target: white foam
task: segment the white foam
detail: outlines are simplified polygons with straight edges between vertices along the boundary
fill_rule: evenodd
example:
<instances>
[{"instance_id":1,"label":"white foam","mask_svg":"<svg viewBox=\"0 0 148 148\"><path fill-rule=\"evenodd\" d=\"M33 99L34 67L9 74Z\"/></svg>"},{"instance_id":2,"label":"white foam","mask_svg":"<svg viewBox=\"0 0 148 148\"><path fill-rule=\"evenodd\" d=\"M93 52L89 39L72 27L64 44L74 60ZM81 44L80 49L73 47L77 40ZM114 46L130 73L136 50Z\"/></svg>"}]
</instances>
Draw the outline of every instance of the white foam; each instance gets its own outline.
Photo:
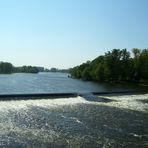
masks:
<instances>
[{"instance_id":1,"label":"white foam","mask_svg":"<svg viewBox=\"0 0 148 148\"><path fill-rule=\"evenodd\" d=\"M113 106L118 108L129 109L133 110L140 111L148 113L148 103L141 102L145 100L146 101L148 101L148 94L143 94L141 95L130 95L114 96L103 96L101 97L106 97L106 98L114 100L115 101L113 101L109 103L104 104L108 106Z\"/></svg>"},{"instance_id":2,"label":"white foam","mask_svg":"<svg viewBox=\"0 0 148 148\"><path fill-rule=\"evenodd\" d=\"M114 101L106 103L100 102L98 102L88 101L81 97L68 98L52 99L48 99L32 100L28 100L10 101L0 101L0 114L9 112L9 110L15 110L17 111L22 109L26 110L27 108L31 106L35 106L51 108L57 108L63 106L70 105L68 106L79 104L89 104L102 105L112 106L120 108L130 109L140 111L148 112L148 103L143 103L142 100L148 100L148 94L145 94L141 95L131 95L113 96L100 96L103 97L114 100Z\"/></svg>"},{"instance_id":3,"label":"white foam","mask_svg":"<svg viewBox=\"0 0 148 148\"><path fill-rule=\"evenodd\" d=\"M32 100L20 100L16 101L18 100L12 101L0 101L0 111L4 111L12 109L15 110L25 109L29 106L33 106L48 107L57 107L65 105L72 105L80 103L85 103L88 101L85 101L85 99L81 97L76 97L74 98L68 98L52 99L48 99Z\"/></svg>"}]
</instances>

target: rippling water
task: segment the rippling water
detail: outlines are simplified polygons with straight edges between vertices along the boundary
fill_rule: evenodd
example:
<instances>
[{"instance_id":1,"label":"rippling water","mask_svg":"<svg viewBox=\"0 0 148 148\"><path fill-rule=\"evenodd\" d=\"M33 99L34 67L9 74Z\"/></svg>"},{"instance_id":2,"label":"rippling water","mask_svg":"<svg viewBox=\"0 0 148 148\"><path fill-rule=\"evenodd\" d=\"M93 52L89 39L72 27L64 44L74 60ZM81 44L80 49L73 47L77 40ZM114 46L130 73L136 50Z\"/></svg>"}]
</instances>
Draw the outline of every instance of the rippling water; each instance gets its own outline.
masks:
<instances>
[{"instance_id":1,"label":"rippling water","mask_svg":"<svg viewBox=\"0 0 148 148\"><path fill-rule=\"evenodd\" d=\"M81 97L72 98L50 99L19 101L0 101L0 147L13 148L20 147L18 148L34 147L42 148L56 147L67 147L67 148L71 147L75 148L86 147L96 148L100 147L104 147L108 148L113 147L135 147L133 148L146 147L148 144L148 116L147 111L148 105L142 101L148 102L148 95L142 95L140 96L120 96L116 97L113 96L110 98L114 101L106 103L94 101L88 101Z\"/></svg>"},{"instance_id":2,"label":"rippling water","mask_svg":"<svg viewBox=\"0 0 148 148\"><path fill-rule=\"evenodd\" d=\"M134 90L139 89L139 87L134 85L119 84L117 85L101 83L87 82L82 81L80 80L69 78L68 79L68 74L62 73L47 73L31 74L15 73L17 74L5 75L0 75L0 94L4 94L21 93L53 93L80 92L88 92L96 91L98 92L105 91L128 90Z\"/></svg>"},{"instance_id":3,"label":"rippling water","mask_svg":"<svg viewBox=\"0 0 148 148\"><path fill-rule=\"evenodd\" d=\"M104 147L108 148L113 147L132 147L136 148L148 146L148 109L148 95L143 95L139 96L107 96L101 96L112 100L106 103L102 102L97 102L97 100L86 100L81 97L53 99L43 98L39 100L4 101L0 101L0 147L9 148L22 148L31 147L44 148L55 147L74 148L89 147L93 148ZM0 75L0 94L13 93L46 93L69 92L88 92L95 91L128 90L134 90L138 88L133 86L119 85L105 84L89 82L68 78L68 74L58 73L41 73L37 74L22 74Z\"/></svg>"}]
</instances>

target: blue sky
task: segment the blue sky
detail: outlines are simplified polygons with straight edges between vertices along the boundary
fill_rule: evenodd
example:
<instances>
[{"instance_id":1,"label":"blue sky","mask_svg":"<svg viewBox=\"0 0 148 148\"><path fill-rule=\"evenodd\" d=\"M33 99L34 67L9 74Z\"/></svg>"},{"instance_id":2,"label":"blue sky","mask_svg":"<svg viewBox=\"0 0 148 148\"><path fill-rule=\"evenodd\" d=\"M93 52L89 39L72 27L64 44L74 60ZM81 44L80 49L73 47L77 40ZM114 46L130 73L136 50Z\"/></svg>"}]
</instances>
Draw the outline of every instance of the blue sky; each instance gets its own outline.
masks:
<instances>
[{"instance_id":1,"label":"blue sky","mask_svg":"<svg viewBox=\"0 0 148 148\"><path fill-rule=\"evenodd\" d=\"M138 48L148 48L148 0L0 0L0 61L7 61L12 63L16 66L23 65L29 65L44 66L48 68L52 67L67 68L78 65L88 60L91 60L114 48L126 48L130 50L135 47Z\"/></svg>"}]
</instances>

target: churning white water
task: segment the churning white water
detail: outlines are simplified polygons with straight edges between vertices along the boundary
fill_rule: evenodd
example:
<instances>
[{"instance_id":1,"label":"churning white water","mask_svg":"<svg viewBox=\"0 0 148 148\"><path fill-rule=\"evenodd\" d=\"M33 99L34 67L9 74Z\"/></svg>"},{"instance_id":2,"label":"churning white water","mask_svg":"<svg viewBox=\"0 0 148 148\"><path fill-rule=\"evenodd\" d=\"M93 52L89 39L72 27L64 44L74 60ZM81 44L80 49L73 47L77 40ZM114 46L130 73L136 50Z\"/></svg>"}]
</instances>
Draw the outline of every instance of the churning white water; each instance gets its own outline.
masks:
<instances>
[{"instance_id":1,"label":"churning white water","mask_svg":"<svg viewBox=\"0 0 148 148\"><path fill-rule=\"evenodd\" d=\"M50 99L32 100L10 101L0 101L0 147L66 147L75 147L88 146L92 147L103 146L109 147L110 146L116 146L116 145L120 147L125 146L129 147L132 144L135 148L143 145L147 147L148 124L148 94L143 95L135 95L113 96L98 96L103 97L113 100L113 101L105 103L106 102L88 101L81 97L70 98Z\"/></svg>"},{"instance_id":2,"label":"churning white water","mask_svg":"<svg viewBox=\"0 0 148 148\"><path fill-rule=\"evenodd\" d=\"M137 111L140 111L148 113L148 94L145 94L141 95L130 95L114 96L103 96L103 97L114 100L114 101L111 102L106 104L106 105L111 106L117 107L118 108L129 109Z\"/></svg>"}]
</instances>

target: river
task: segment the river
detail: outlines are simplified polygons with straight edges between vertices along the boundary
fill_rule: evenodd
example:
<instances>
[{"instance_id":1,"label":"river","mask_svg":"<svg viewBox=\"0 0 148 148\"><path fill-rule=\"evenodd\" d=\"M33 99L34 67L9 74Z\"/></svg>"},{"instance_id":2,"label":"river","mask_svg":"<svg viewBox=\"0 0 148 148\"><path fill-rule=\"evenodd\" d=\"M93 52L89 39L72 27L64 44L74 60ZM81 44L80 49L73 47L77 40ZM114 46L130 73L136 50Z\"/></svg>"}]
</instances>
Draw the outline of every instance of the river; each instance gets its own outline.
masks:
<instances>
[{"instance_id":1,"label":"river","mask_svg":"<svg viewBox=\"0 0 148 148\"><path fill-rule=\"evenodd\" d=\"M5 148L78 148L105 148L116 147L127 148L132 147L136 148L148 146L148 94L140 94L142 95L137 95L103 96L95 96L111 100L107 102L101 102L97 100L88 100L80 96L65 98L45 98L33 100L29 97L28 100L18 100L0 101L0 147ZM105 91L128 90L135 90L139 88L132 85L116 85L101 83L87 82L70 78L68 78L68 74L60 73L41 73L37 74L22 74L0 75L0 94L27 93L46 93L69 92L90 92L95 91L100 92Z\"/></svg>"},{"instance_id":2,"label":"river","mask_svg":"<svg viewBox=\"0 0 148 148\"><path fill-rule=\"evenodd\" d=\"M80 80L69 78L67 73L56 73L51 72L47 73L30 74L22 73L17 73L11 74L5 75L7 74L1 74L0 77L0 94L16 94L42 93L70 93L77 92L75 93L84 92L95 92L114 91L134 90L144 89L143 88L136 85L122 84L116 84L102 83L88 82Z\"/></svg>"}]
</instances>

